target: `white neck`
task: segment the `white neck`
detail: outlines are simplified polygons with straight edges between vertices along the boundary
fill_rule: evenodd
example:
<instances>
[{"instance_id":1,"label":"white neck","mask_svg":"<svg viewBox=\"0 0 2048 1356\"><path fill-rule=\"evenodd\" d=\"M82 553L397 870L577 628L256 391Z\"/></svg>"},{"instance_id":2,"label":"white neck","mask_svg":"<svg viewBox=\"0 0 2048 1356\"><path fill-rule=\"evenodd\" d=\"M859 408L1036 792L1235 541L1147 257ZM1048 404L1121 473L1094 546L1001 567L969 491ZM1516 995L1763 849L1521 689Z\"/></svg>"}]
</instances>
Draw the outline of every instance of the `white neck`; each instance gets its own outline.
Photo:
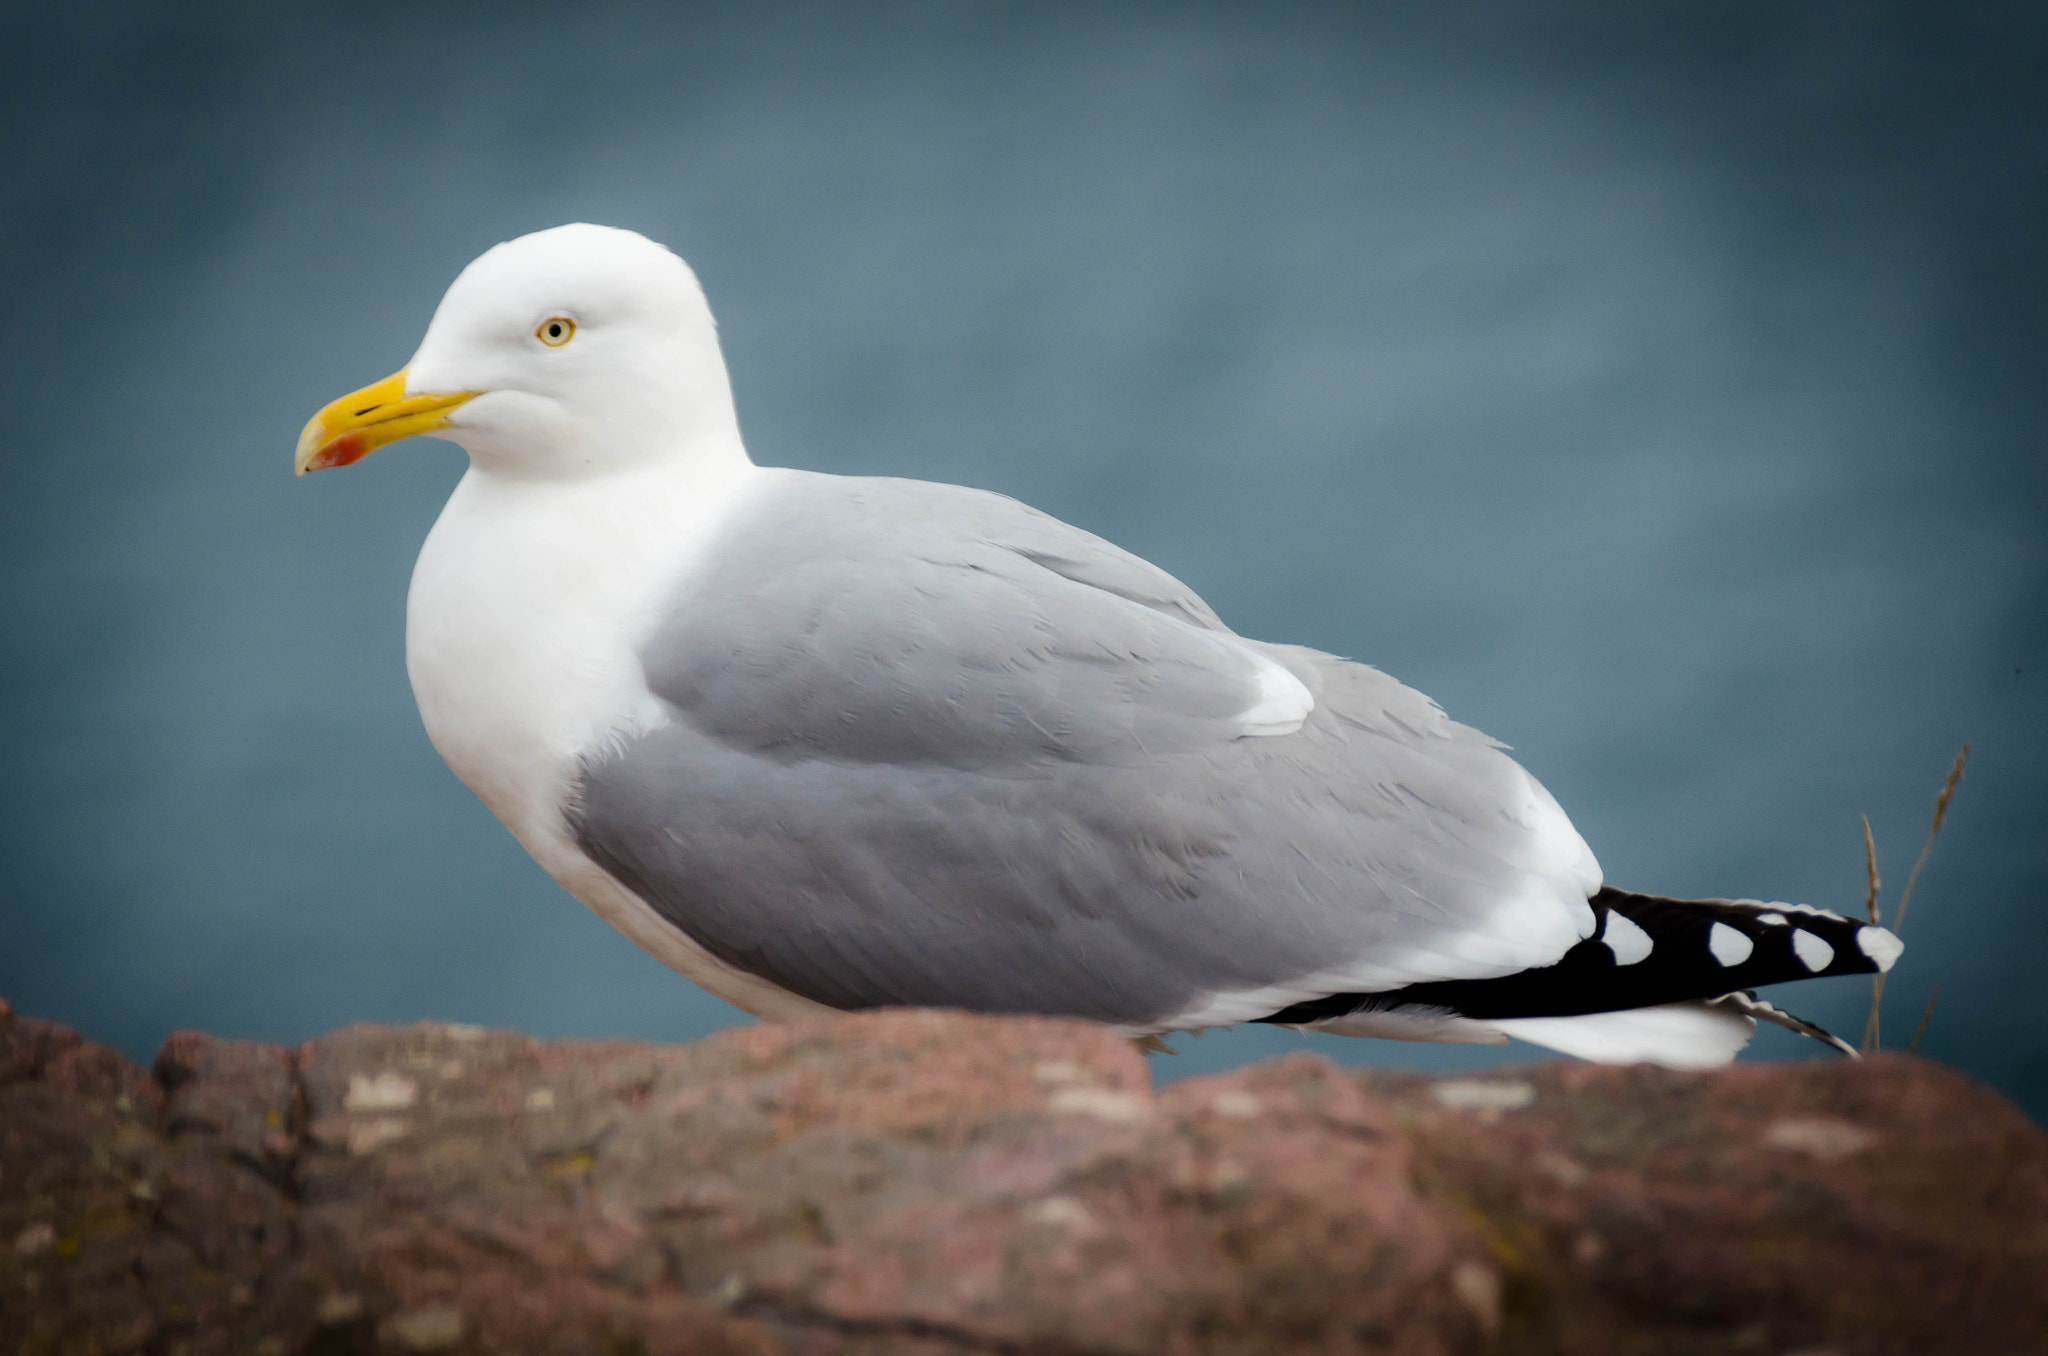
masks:
<instances>
[{"instance_id":1,"label":"white neck","mask_svg":"<svg viewBox=\"0 0 2048 1356\"><path fill-rule=\"evenodd\" d=\"M584 750L613 730L648 726L664 717L646 688L637 654L642 642L704 548L751 488L782 473L755 468L734 440L731 447L570 480L474 461L423 546L408 599L408 668L427 732L449 765L546 865L548 848L564 843L559 798Z\"/></svg>"},{"instance_id":2,"label":"white neck","mask_svg":"<svg viewBox=\"0 0 2048 1356\"><path fill-rule=\"evenodd\" d=\"M575 896L665 964L750 1012L774 1018L813 1014L824 1010L719 962L598 868L576 845L561 807L582 756L606 736L653 728L668 719L667 710L648 691L638 655L647 635L724 525L748 498L799 472L754 467L742 453L659 463L570 481L544 479L473 463L430 534L416 566L408 602L408 669L426 728L437 750L544 868Z\"/></svg>"}]
</instances>

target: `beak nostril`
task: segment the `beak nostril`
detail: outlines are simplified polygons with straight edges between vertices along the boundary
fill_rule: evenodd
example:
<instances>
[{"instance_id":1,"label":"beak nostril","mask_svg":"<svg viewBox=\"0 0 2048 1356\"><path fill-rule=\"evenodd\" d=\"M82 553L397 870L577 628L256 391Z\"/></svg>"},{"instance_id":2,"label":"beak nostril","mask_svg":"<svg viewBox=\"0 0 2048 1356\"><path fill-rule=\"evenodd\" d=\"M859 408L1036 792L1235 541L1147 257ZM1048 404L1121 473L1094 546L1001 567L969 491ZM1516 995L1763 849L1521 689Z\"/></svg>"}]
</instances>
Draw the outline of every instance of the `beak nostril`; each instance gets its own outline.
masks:
<instances>
[{"instance_id":1,"label":"beak nostril","mask_svg":"<svg viewBox=\"0 0 2048 1356\"><path fill-rule=\"evenodd\" d=\"M351 417L358 418L375 410L382 407L380 404L375 404L355 411Z\"/></svg>"}]
</instances>

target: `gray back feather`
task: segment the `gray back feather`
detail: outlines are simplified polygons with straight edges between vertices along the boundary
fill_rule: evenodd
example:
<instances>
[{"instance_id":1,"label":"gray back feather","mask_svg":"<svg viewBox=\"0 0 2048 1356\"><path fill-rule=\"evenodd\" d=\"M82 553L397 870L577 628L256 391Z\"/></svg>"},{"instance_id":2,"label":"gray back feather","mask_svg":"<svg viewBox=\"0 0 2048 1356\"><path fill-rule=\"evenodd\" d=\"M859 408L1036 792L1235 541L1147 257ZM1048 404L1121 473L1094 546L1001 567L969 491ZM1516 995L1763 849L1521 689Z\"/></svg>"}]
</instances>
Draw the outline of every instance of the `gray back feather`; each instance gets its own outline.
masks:
<instances>
[{"instance_id":1,"label":"gray back feather","mask_svg":"<svg viewBox=\"0 0 2048 1356\"><path fill-rule=\"evenodd\" d=\"M1112 545L1003 497L939 484L787 474L733 523L677 596L642 653L648 684L671 716L667 725L593 749L568 812L580 844L603 866L716 956L796 992L842 1009L901 1004L1069 1014L1142 1025L1219 990L1259 987L1376 954L1459 956L1462 935L1496 926L1505 901L1531 895L1529 826L1516 818L1523 776L1489 741L1379 671L1311 651L1239 640L1179 581ZM1318 707L1294 736L1241 738L1235 720L1257 697L1250 649L1287 667L1315 693Z\"/></svg>"}]
</instances>

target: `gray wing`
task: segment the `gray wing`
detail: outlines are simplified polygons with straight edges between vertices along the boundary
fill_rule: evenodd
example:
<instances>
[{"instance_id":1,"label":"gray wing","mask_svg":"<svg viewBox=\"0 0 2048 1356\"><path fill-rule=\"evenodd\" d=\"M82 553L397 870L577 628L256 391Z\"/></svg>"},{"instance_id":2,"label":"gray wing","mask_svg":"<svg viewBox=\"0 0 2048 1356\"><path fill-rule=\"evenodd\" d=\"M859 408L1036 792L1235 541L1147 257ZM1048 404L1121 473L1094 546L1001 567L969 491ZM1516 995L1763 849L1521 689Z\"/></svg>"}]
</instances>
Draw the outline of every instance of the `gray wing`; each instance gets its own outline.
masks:
<instances>
[{"instance_id":1,"label":"gray wing","mask_svg":"<svg viewBox=\"0 0 2048 1356\"><path fill-rule=\"evenodd\" d=\"M671 718L657 729L611 739L587 755L569 812L580 846L669 920L725 962L841 1009L898 1004L1069 1014L1138 1027L1201 1006L1210 996L1294 985L1265 1012L1317 991L1378 989L1431 978L1479 978L1550 962L1590 930L1597 868L1548 795L1482 735L1448 720L1429 700L1362 664L1237 638L1178 580L1105 542L1000 496L926 483L786 474L731 524L673 602L642 654L648 684ZM1245 738L1241 716L1258 698L1262 659L1283 664L1317 699L1297 734Z\"/></svg>"}]
</instances>

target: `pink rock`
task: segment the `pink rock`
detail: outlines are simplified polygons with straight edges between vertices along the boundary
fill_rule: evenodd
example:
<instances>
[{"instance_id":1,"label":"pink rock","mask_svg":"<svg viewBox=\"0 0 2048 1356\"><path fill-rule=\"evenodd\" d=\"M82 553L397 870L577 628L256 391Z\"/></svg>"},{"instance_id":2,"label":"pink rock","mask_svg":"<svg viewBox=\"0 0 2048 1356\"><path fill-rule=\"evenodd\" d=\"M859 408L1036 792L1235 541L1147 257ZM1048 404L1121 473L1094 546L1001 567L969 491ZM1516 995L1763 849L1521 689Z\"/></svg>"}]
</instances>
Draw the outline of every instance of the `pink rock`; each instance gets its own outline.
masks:
<instances>
[{"instance_id":1,"label":"pink rock","mask_svg":"<svg viewBox=\"0 0 2048 1356\"><path fill-rule=\"evenodd\" d=\"M7 1350L392 1351L644 1350L651 1353L1278 1352L2022 1351L2048 1349L2048 1137L1998 1096L1937 1065L1905 1058L1741 1067L1711 1074L1532 1065L1449 1081L1362 1073L1304 1054L1157 1093L1132 1046L1087 1023L906 1011L729 1031L691 1046L556 1042L440 1025L346 1028L295 1051L180 1032L150 1074L63 1029L0 1012L0 1330Z\"/></svg>"}]
</instances>

